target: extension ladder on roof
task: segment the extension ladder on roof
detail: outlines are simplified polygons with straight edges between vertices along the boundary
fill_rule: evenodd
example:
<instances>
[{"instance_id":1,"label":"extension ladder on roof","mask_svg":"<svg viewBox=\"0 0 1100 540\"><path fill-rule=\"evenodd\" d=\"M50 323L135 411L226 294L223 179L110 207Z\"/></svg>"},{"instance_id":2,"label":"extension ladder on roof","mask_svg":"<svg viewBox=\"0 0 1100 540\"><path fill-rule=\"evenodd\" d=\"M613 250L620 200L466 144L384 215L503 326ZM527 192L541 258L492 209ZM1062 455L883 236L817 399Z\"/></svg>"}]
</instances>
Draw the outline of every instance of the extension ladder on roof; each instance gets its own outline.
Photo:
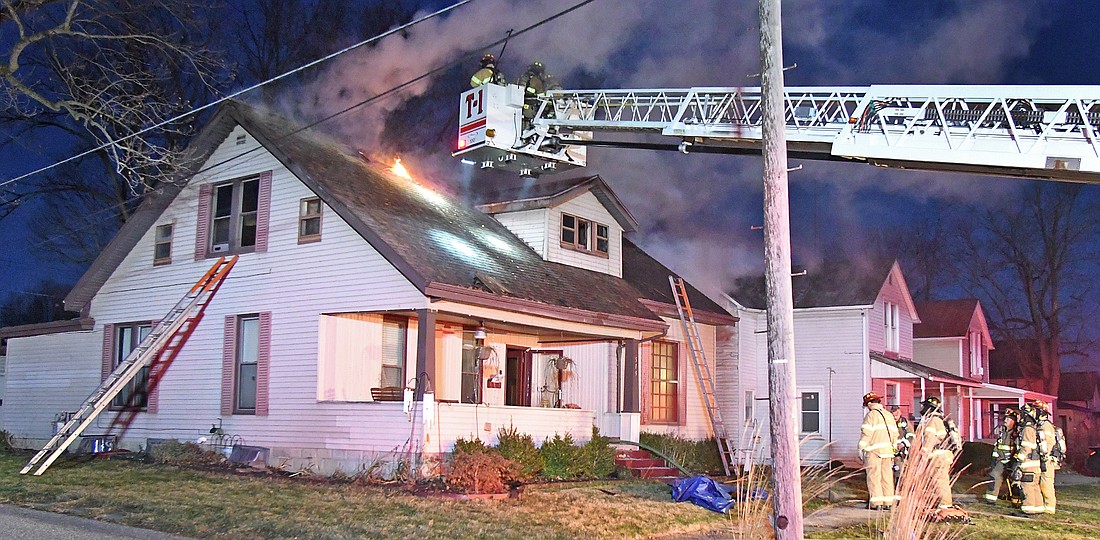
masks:
<instances>
[{"instance_id":1,"label":"extension ladder on roof","mask_svg":"<svg viewBox=\"0 0 1100 540\"><path fill-rule=\"evenodd\" d=\"M34 474L41 475L69 446L113 400L141 371L151 361L155 360L185 324L200 317L203 311L237 260L237 255L230 258L221 257L115 369L89 397L39 452L35 454L19 473L26 474L45 458Z\"/></svg>"},{"instance_id":2,"label":"extension ladder on roof","mask_svg":"<svg viewBox=\"0 0 1100 540\"><path fill-rule=\"evenodd\" d=\"M707 413L715 435L725 474L730 476L730 464L735 461L735 449L721 417L712 372L706 359L702 343L690 304L683 279L675 276L668 276L678 311L685 340L687 343L695 373L697 377Z\"/></svg>"}]
</instances>

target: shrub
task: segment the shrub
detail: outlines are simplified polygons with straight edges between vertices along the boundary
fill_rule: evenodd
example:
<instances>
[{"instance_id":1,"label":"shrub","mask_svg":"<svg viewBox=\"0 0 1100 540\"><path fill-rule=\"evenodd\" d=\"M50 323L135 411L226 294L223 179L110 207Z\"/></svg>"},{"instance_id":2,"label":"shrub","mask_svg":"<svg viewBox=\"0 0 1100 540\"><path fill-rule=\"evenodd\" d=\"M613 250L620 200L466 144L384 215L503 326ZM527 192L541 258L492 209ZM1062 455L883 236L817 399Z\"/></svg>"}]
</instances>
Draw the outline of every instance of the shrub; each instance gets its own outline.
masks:
<instances>
[{"instance_id":1,"label":"shrub","mask_svg":"<svg viewBox=\"0 0 1100 540\"><path fill-rule=\"evenodd\" d=\"M0 451L9 451L13 450L13 438L10 432L4 430L0 430Z\"/></svg>"},{"instance_id":2,"label":"shrub","mask_svg":"<svg viewBox=\"0 0 1100 540\"><path fill-rule=\"evenodd\" d=\"M227 462L225 456L216 452L205 449L194 443L186 443L172 440L163 442L150 447L148 453L154 462L177 465L190 466L200 466L221 465Z\"/></svg>"},{"instance_id":3,"label":"shrub","mask_svg":"<svg viewBox=\"0 0 1100 540\"><path fill-rule=\"evenodd\" d=\"M556 479L560 480L576 478L580 470L579 449L575 444L571 434L567 434L563 437L557 434L551 439L546 439L539 450L543 463L542 476L549 479Z\"/></svg>"},{"instance_id":4,"label":"shrub","mask_svg":"<svg viewBox=\"0 0 1100 540\"><path fill-rule=\"evenodd\" d=\"M640 436L640 442L644 445L654 448L681 466L692 471L701 471L718 472L723 471L722 462L715 439L707 439L696 441L684 439L675 436L642 432Z\"/></svg>"},{"instance_id":5,"label":"shrub","mask_svg":"<svg viewBox=\"0 0 1100 540\"><path fill-rule=\"evenodd\" d=\"M518 482L519 472L519 465L495 452L480 452L470 453L462 452L455 454L445 481L447 488L453 491L470 494L507 493L511 485Z\"/></svg>"},{"instance_id":6,"label":"shrub","mask_svg":"<svg viewBox=\"0 0 1100 540\"><path fill-rule=\"evenodd\" d=\"M596 479L608 477L616 471L615 452L608 444L609 439L600 435L598 429L594 426L592 430L592 438L578 450L578 473L579 477Z\"/></svg>"},{"instance_id":7,"label":"shrub","mask_svg":"<svg viewBox=\"0 0 1100 540\"><path fill-rule=\"evenodd\" d=\"M543 469L543 459L529 434L520 434L513 425L508 428L501 428L498 433L499 443L496 449L502 456L517 463L519 467L519 474L523 480L529 479L538 475Z\"/></svg>"},{"instance_id":8,"label":"shrub","mask_svg":"<svg viewBox=\"0 0 1100 540\"><path fill-rule=\"evenodd\" d=\"M474 438L468 440L461 438L457 438L452 452L456 457L460 454L469 454L488 453L493 450L486 445L480 439Z\"/></svg>"}]
</instances>

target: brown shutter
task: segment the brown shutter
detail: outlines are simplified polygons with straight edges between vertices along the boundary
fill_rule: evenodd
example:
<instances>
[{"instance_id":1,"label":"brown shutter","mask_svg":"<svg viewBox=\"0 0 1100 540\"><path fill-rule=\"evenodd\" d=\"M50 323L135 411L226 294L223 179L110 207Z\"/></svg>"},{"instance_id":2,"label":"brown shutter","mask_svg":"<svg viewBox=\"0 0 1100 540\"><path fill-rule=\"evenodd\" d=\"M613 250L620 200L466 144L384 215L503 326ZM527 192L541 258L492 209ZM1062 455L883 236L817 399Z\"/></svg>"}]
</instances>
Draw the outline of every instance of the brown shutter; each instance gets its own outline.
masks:
<instances>
[{"instance_id":1,"label":"brown shutter","mask_svg":"<svg viewBox=\"0 0 1100 540\"><path fill-rule=\"evenodd\" d=\"M115 324L103 324L103 342L101 362L101 381L105 380L114 368L114 335Z\"/></svg>"},{"instance_id":2,"label":"brown shutter","mask_svg":"<svg viewBox=\"0 0 1100 540\"><path fill-rule=\"evenodd\" d=\"M221 387L221 415L226 416L232 415L235 408L234 399L235 395L234 384L235 378L236 332L237 320L236 315L230 315L225 317L223 341L223 357Z\"/></svg>"},{"instance_id":3,"label":"brown shutter","mask_svg":"<svg viewBox=\"0 0 1100 540\"><path fill-rule=\"evenodd\" d=\"M675 342L677 361L677 380L679 381L676 386L677 394L677 424L684 427L687 423L687 408L688 378L689 374L687 365L690 360L686 354L688 343Z\"/></svg>"},{"instance_id":4,"label":"brown shutter","mask_svg":"<svg viewBox=\"0 0 1100 540\"><path fill-rule=\"evenodd\" d=\"M258 190L257 225L255 252L260 253L266 252L268 248L270 203L271 193L272 171L267 171L260 174Z\"/></svg>"},{"instance_id":5,"label":"brown shutter","mask_svg":"<svg viewBox=\"0 0 1100 540\"><path fill-rule=\"evenodd\" d=\"M151 365L158 365L157 371L160 373L160 378L154 386L151 380L150 380L147 395L146 412L150 414L156 414L159 406L159 388L164 376L166 367L160 366L160 362L165 361L165 350L163 347L161 351L162 352L158 353ZM154 320L150 322L151 326L151 333L155 331L160 322L159 320ZM150 366L149 373L150 379L154 376L154 370Z\"/></svg>"},{"instance_id":6,"label":"brown shutter","mask_svg":"<svg viewBox=\"0 0 1100 540\"><path fill-rule=\"evenodd\" d=\"M209 235L211 208L212 184L204 184L200 186L199 193L198 213L196 227L195 260L200 260L206 258L209 239Z\"/></svg>"},{"instance_id":7,"label":"brown shutter","mask_svg":"<svg viewBox=\"0 0 1100 540\"><path fill-rule=\"evenodd\" d=\"M259 336L256 384L256 404L255 415L260 416L267 416L269 409L268 403L269 399L270 351L272 312L261 312L259 316Z\"/></svg>"},{"instance_id":8,"label":"brown shutter","mask_svg":"<svg viewBox=\"0 0 1100 540\"><path fill-rule=\"evenodd\" d=\"M652 374L652 345L649 343L644 343L640 348L639 376L641 389L640 402L641 424L648 424L650 421L651 410Z\"/></svg>"}]
</instances>

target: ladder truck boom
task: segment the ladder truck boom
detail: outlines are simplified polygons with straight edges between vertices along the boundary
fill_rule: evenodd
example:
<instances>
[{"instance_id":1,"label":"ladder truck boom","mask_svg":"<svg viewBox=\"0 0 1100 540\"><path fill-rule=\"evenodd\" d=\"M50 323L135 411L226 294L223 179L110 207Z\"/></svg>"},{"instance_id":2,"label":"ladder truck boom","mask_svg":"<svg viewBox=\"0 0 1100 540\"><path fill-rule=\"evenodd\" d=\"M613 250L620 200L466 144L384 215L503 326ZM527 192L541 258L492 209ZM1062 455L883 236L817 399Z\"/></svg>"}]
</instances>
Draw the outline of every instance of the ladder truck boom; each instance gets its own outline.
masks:
<instances>
[{"instance_id":1,"label":"ladder truck boom","mask_svg":"<svg viewBox=\"0 0 1100 540\"><path fill-rule=\"evenodd\" d=\"M1100 183L1100 86L873 85L862 87L789 87L785 89L786 136L791 154L800 158L856 161L884 167L974 173L1042 179ZM537 96L525 95L521 86L489 84L463 92L460 102L458 156L477 165L534 176L586 165L586 147L595 145L646 148L678 149L685 152L759 153L761 142L761 94L759 88L696 87L684 89L552 90ZM615 137L616 132L636 135L632 140ZM655 137L658 143L636 141L638 135L651 142Z\"/></svg>"}]
</instances>

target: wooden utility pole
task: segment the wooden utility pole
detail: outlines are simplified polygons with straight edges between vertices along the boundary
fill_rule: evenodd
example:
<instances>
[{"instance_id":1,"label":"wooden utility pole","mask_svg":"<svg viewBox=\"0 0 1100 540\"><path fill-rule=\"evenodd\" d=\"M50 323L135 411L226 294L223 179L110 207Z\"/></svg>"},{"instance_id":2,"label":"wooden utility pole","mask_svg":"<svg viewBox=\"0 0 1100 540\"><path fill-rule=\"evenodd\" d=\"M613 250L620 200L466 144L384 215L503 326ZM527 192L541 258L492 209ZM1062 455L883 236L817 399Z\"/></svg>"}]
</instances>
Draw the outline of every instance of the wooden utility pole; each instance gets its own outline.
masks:
<instances>
[{"instance_id":1,"label":"wooden utility pole","mask_svg":"<svg viewBox=\"0 0 1100 540\"><path fill-rule=\"evenodd\" d=\"M776 540L803 539L803 522L799 448L797 437L798 428L793 329L793 308L791 276L787 154L785 135L783 67L780 0L760 0L761 48L762 143L764 184L764 229L767 303L770 427L774 487L772 497L774 512L773 526Z\"/></svg>"}]
</instances>

